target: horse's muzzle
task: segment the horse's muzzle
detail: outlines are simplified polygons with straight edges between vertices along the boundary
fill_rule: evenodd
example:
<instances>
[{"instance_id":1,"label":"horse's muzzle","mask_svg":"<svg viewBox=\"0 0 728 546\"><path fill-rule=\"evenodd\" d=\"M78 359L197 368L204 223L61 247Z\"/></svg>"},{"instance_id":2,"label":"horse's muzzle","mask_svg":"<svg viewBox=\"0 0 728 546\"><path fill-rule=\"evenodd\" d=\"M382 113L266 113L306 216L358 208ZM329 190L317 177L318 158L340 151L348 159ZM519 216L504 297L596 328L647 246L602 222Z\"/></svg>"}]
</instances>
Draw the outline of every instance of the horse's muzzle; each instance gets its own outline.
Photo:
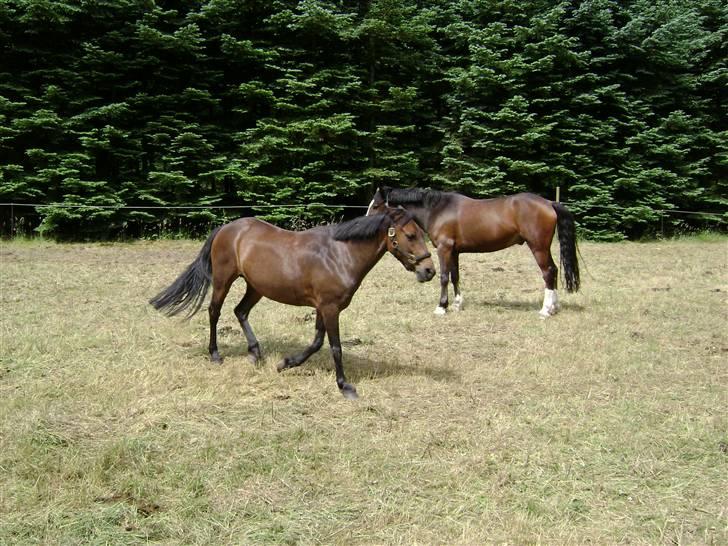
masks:
<instances>
[{"instance_id":1,"label":"horse's muzzle","mask_svg":"<svg viewBox=\"0 0 728 546\"><path fill-rule=\"evenodd\" d=\"M435 272L434 267L426 266L425 267L416 269L416 277L419 282L426 282L431 280L435 276Z\"/></svg>"}]
</instances>

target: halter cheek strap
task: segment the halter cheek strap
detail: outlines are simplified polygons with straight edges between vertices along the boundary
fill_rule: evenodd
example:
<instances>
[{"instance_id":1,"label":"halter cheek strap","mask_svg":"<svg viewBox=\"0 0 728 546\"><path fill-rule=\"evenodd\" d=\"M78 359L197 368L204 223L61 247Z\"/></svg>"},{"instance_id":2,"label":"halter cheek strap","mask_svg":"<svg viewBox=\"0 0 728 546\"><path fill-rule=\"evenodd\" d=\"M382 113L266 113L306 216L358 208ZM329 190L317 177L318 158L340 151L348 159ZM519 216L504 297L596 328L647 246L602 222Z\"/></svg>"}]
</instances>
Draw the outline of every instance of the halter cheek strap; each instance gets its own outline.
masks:
<instances>
[{"instance_id":1,"label":"halter cheek strap","mask_svg":"<svg viewBox=\"0 0 728 546\"><path fill-rule=\"evenodd\" d=\"M414 266L426 259L431 257L431 252L426 252L418 256L413 253L404 253L399 248L395 237L396 235L396 231L394 227L388 227L388 237L391 243L393 254L403 257L408 263Z\"/></svg>"}]
</instances>

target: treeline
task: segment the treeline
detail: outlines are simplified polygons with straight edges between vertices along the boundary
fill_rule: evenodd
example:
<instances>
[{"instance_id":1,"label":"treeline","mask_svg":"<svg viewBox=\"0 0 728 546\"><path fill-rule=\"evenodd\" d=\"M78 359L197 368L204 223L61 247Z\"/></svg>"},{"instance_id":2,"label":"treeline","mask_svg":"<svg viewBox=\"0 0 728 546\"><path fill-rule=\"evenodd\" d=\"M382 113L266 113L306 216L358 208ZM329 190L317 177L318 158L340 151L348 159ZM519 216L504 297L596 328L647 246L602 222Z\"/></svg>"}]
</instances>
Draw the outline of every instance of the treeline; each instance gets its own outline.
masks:
<instances>
[{"instance_id":1,"label":"treeline","mask_svg":"<svg viewBox=\"0 0 728 546\"><path fill-rule=\"evenodd\" d=\"M0 4L0 202L57 204L42 210L41 231L58 236L93 237L142 234L175 216L191 227L221 222L222 210L119 208L176 205L238 205L281 224L315 223L341 217L341 210L328 205L365 205L378 185L434 187L484 197L530 190L553 199L557 185L587 236L604 239L643 236L658 227L687 227L696 218L662 213L669 209L725 213L728 193L728 134L726 124L728 9L723 0L354 0L182 0L171 2L148 0L6 0ZM8 209L3 207L3 226L9 226Z\"/></svg>"}]
</instances>

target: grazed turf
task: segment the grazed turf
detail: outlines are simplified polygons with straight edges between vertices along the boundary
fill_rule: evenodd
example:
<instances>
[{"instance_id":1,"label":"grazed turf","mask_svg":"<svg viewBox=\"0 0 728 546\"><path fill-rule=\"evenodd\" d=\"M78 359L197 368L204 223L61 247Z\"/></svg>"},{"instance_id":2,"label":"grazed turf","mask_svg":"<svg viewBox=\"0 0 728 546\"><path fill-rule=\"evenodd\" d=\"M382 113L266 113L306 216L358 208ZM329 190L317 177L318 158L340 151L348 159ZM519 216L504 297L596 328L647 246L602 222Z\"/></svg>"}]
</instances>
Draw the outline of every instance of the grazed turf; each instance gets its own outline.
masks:
<instances>
[{"instance_id":1,"label":"grazed turf","mask_svg":"<svg viewBox=\"0 0 728 546\"><path fill-rule=\"evenodd\" d=\"M39 242L2 242L0 260L0 543L318 543L322 544L631 543L727 543L728 438L726 413L728 240L717 238L648 243L583 244L583 292L562 297L563 313L544 322L538 318L543 283L526 248L461 258L465 311L434 317L439 289L435 282L422 286L390 256L371 272L342 318L345 370L363 398L353 404L338 395L327 347L302 368L277 375L274 364L311 341L314 327L309 310L262 301L250 315L266 357L259 367L251 367L232 309L244 291L242 280L232 289L221 320L220 348L226 362L220 368L207 362L207 313L186 322L160 316L145 302L179 273L197 253L201 242L165 242L105 245L61 245Z\"/></svg>"}]
</instances>

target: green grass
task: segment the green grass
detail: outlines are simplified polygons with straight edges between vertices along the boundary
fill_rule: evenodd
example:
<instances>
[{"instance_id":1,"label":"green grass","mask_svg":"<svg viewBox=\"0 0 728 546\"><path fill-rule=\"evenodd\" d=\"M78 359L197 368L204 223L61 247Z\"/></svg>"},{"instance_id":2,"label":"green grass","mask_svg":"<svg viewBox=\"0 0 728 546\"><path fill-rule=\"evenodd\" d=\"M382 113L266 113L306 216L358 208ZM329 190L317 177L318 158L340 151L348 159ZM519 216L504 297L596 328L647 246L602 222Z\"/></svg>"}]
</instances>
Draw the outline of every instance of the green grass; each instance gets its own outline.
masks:
<instances>
[{"instance_id":1,"label":"green grass","mask_svg":"<svg viewBox=\"0 0 728 546\"><path fill-rule=\"evenodd\" d=\"M188 322L162 317L145 302L167 284L195 257L201 242L165 241L128 244L59 245L46 242L3 242L0 253L0 544L141 543L342 544L617 543L728 544L728 431L726 413L728 385L728 238L716 237L646 243L582 244L582 293L562 296L563 312L544 322L538 316L543 291L539 273L526 247L461 258L465 311L434 317L439 288L435 282L422 286L389 255L370 273L342 318L345 370L362 398L353 403L338 394L327 347L301 368L278 374L274 366L282 356L299 350L314 337L310 311L264 300L251 312L251 321L266 357L258 367L251 366L232 308L244 292L244 282L236 283L223 310L219 350L227 358L221 367L208 363L206 312Z\"/></svg>"}]
</instances>

